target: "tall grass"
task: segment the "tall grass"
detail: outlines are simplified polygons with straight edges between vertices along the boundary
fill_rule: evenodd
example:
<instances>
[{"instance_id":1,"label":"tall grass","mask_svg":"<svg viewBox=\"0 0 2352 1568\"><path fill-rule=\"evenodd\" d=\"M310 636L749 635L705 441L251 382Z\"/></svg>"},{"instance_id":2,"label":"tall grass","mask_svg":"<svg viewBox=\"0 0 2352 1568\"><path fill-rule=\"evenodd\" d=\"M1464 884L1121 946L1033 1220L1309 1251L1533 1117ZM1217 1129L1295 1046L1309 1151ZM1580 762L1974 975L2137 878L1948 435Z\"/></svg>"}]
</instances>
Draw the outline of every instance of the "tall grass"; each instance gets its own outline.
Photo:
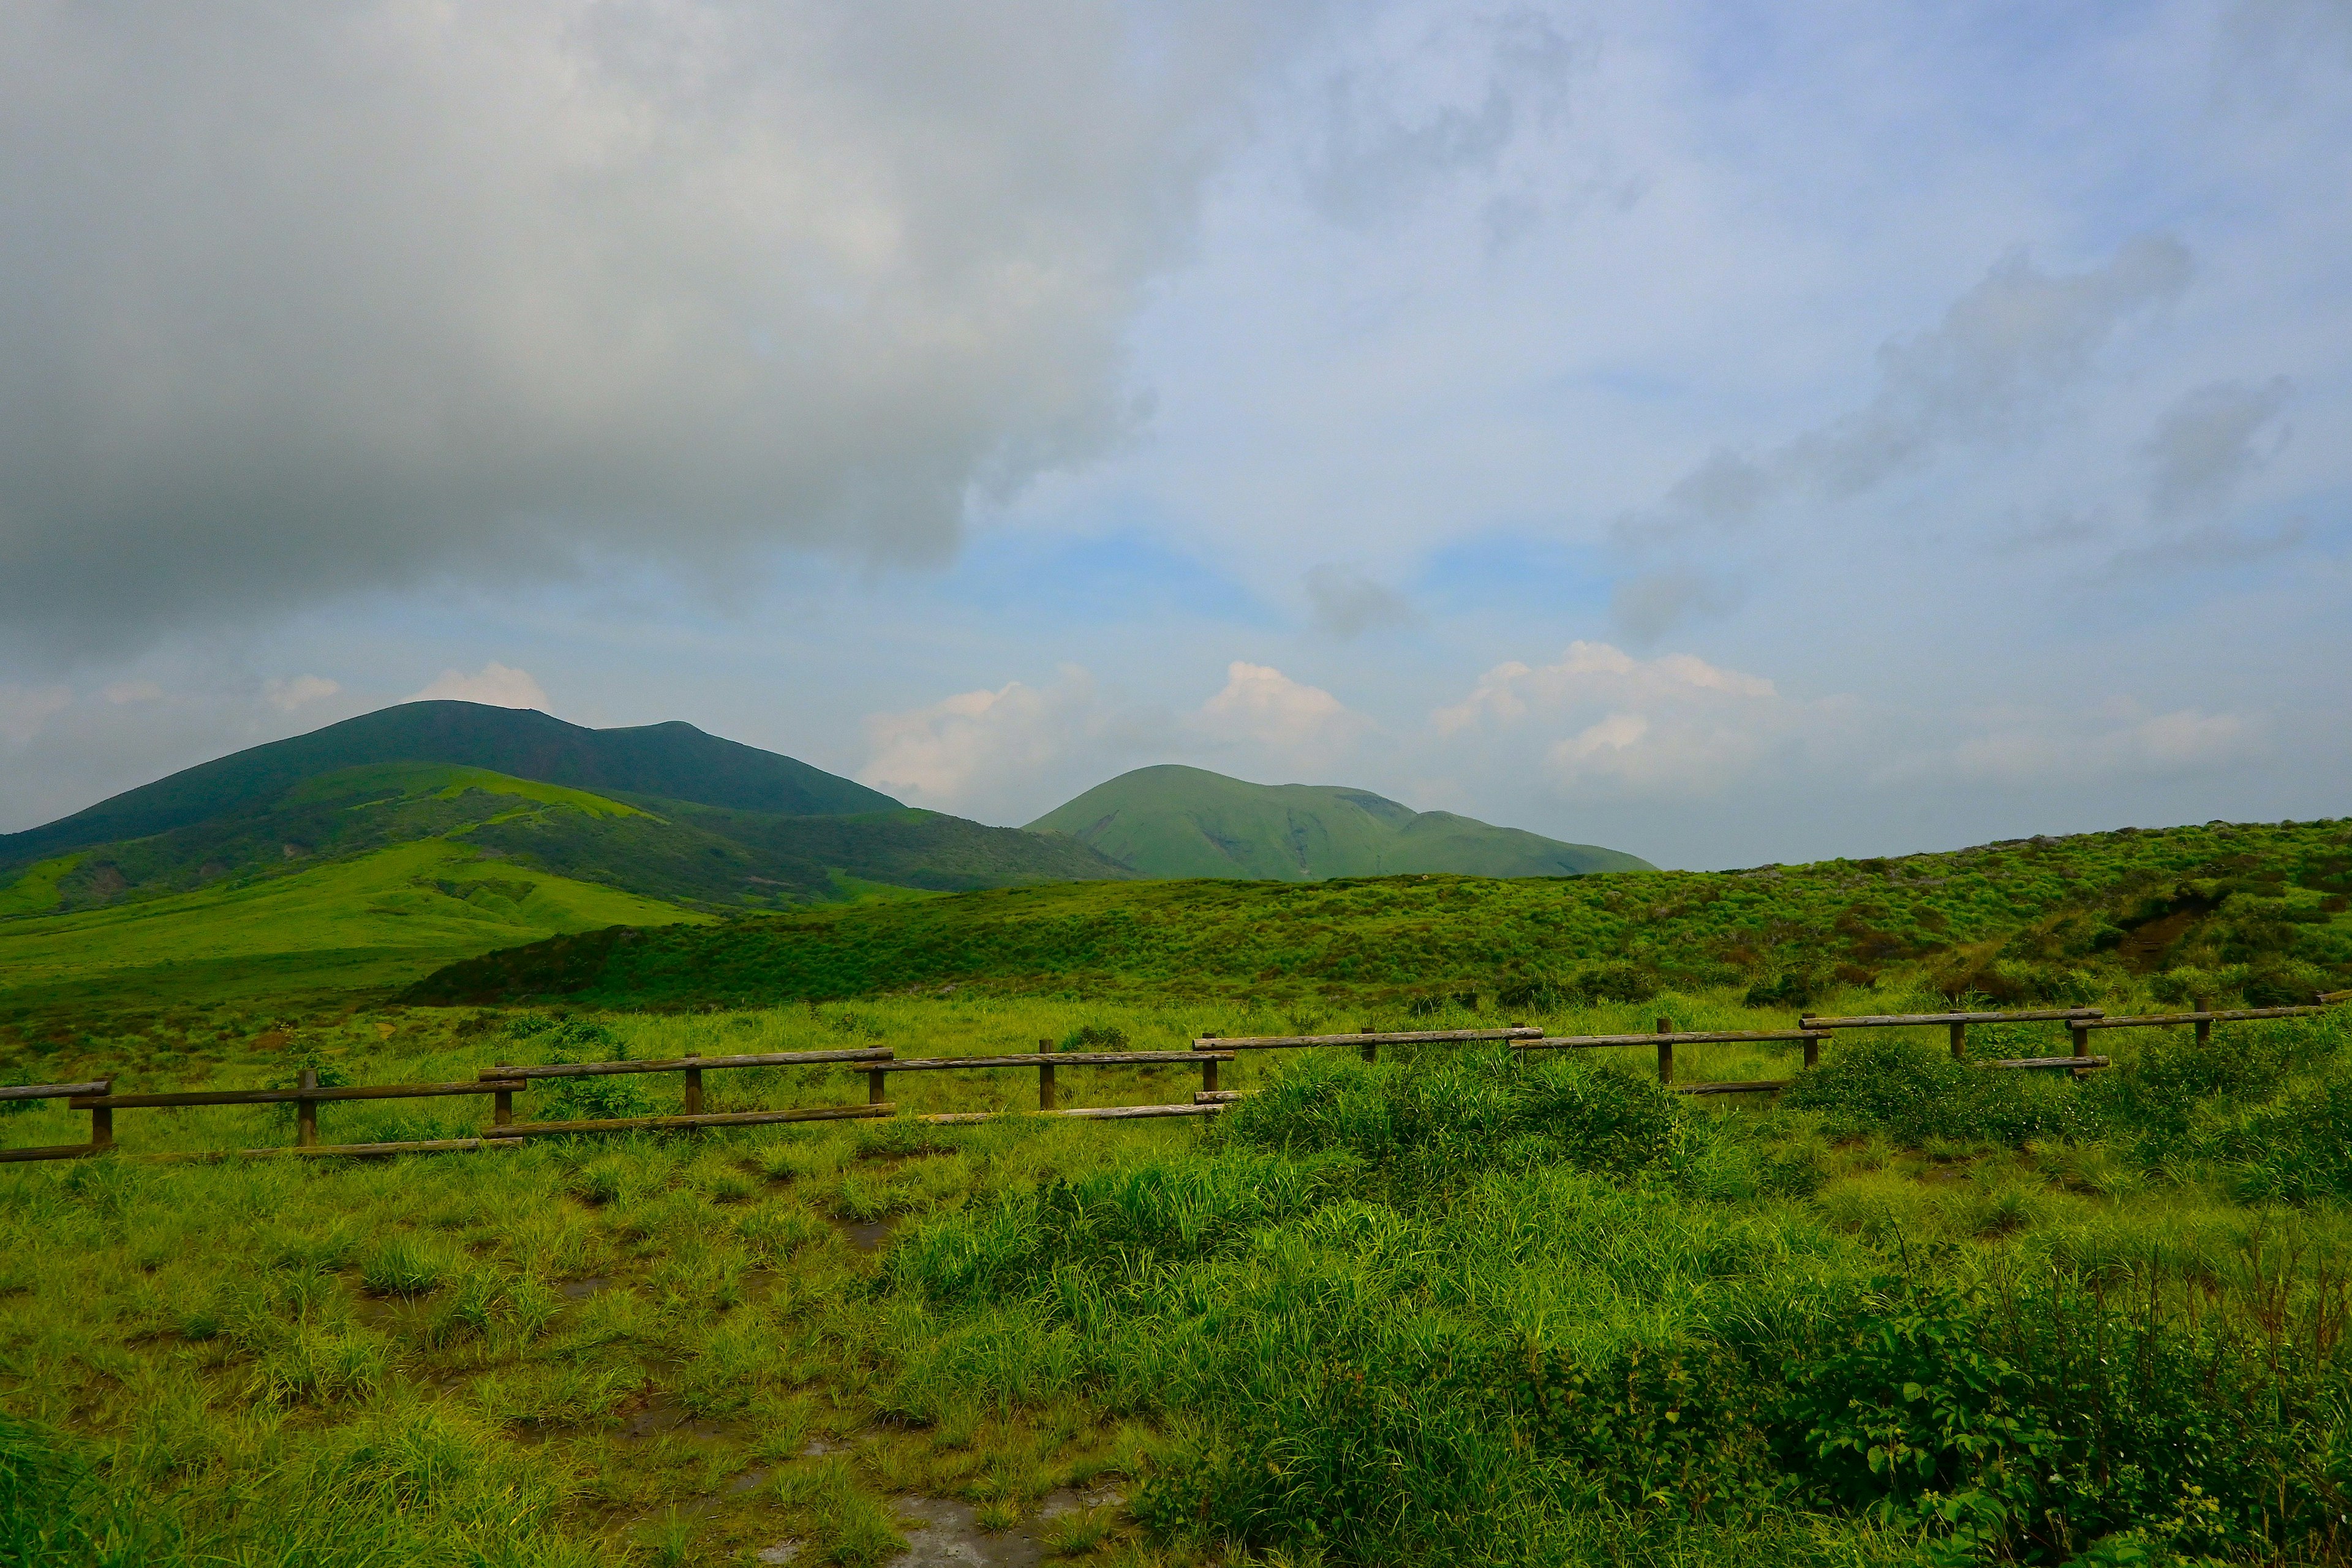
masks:
<instances>
[{"instance_id":1,"label":"tall grass","mask_svg":"<svg viewBox=\"0 0 2352 1568\"><path fill-rule=\"evenodd\" d=\"M489 1156L148 1165L121 1158L0 1171L0 1531L21 1563L731 1562L789 1537L815 1563L885 1562L898 1547L898 1496L961 1498L993 1524L1032 1530L1055 1488L1110 1485L1127 1502L1050 1533L1094 1560L1524 1563L2333 1560L2345 1506L2346 1092L2344 1026L2326 1019L2113 1044L2120 1068L2084 1084L1954 1068L1932 1049L1841 1040L1782 1107L1692 1105L1659 1089L1642 1051L1528 1058L1454 1047L1369 1067L1343 1051L1244 1059L1225 1079L1256 1092L1220 1125L882 1122L541 1143ZM1117 1028L1134 1045L1359 1023L1270 1006L905 998L696 1016L400 1014L299 1020L273 1044L187 1078L259 1081L307 1049L360 1082L450 1078L554 1051L670 1058L880 1041L926 1054L1006 1051ZM1720 993L1534 1014L1557 1033L1778 1022ZM227 1109L121 1115L127 1150L282 1140L264 1112ZM838 1102L851 1073L788 1068L709 1075L715 1105ZM1019 1106L1034 1089L1024 1075L930 1074L898 1080L927 1109ZM1099 1102L1182 1098L1192 1079L1063 1068L1064 1094ZM1788 1076L1775 1047L1684 1060L1706 1077ZM11 1142L68 1142L68 1113L46 1107L0 1125ZM329 1104L322 1134L357 1140L395 1112ZM435 1102L429 1114L467 1130L481 1108ZM123 1088L178 1087L159 1066Z\"/></svg>"}]
</instances>

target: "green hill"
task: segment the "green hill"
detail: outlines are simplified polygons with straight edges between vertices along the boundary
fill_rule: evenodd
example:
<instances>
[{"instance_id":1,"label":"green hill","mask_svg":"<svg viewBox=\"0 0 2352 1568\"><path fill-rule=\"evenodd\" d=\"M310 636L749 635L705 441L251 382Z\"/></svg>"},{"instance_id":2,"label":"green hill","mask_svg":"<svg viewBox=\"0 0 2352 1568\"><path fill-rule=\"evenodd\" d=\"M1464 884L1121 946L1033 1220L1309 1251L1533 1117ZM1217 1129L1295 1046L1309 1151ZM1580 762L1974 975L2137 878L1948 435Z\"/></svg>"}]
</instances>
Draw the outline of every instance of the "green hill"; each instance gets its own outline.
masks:
<instances>
[{"instance_id":1,"label":"green hill","mask_svg":"<svg viewBox=\"0 0 2352 1568\"><path fill-rule=\"evenodd\" d=\"M1223 880L1042 887L739 921L708 930L593 932L488 955L436 974L410 993L420 1003L570 995L613 1006L849 997L950 984L999 992L1108 996L1148 994L1402 1002L1475 994L1513 1005L1561 995L1634 1001L1664 988L1746 987L1755 1005L1800 1005L1835 988L1900 983L2014 1004L2089 1000L2113 973L2156 978L2179 999L2200 993L2270 1005L2352 985L2352 821L2118 832L2020 841L1951 853L1718 873L1663 872L1550 880L1423 876L1303 884Z\"/></svg>"},{"instance_id":2,"label":"green hill","mask_svg":"<svg viewBox=\"0 0 2352 1568\"><path fill-rule=\"evenodd\" d=\"M680 724L623 735L667 734L675 754L610 766L631 782L664 781L679 756L714 759L711 779L672 781L719 803L593 790L461 763L413 759L343 765L288 779L289 757L347 754L354 747L286 742L231 757L6 842L16 863L0 862L0 1010L16 1013L116 991L236 993L255 987L309 992L404 984L466 954L587 928L696 921L715 913L1055 880L1132 878L1135 874L1074 841L909 809L799 763L712 739ZM556 733L543 715L433 703L411 708L456 709L478 741L506 722L523 742ZM863 807L865 796L884 808L794 816L725 804L731 797ZM152 831L91 843L87 834L128 822ZM539 755L546 772L568 767L561 749ZM575 740L611 734L557 726ZM571 761L602 755L585 741Z\"/></svg>"},{"instance_id":3,"label":"green hill","mask_svg":"<svg viewBox=\"0 0 2352 1568\"><path fill-rule=\"evenodd\" d=\"M1442 873L1489 877L1552 877L1653 868L1646 861L1609 848L1566 843L1444 812L1420 813L1370 792L1339 786L1255 784L1196 768L1170 764L1139 769L1098 785L1028 825L1031 831L1065 834L1148 877L1301 880L1419 873Z\"/></svg>"},{"instance_id":4,"label":"green hill","mask_svg":"<svg viewBox=\"0 0 2352 1568\"><path fill-rule=\"evenodd\" d=\"M426 701L399 705L187 769L40 827L0 837L0 868L20 867L75 848L169 832L275 800L308 779L365 764L442 763L604 794L639 795L785 816L868 813L899 807L892 797L790 758L715 737L682 721L607 731L582 728L538 712L455 701Z\"/></svg>"}]
</instances>

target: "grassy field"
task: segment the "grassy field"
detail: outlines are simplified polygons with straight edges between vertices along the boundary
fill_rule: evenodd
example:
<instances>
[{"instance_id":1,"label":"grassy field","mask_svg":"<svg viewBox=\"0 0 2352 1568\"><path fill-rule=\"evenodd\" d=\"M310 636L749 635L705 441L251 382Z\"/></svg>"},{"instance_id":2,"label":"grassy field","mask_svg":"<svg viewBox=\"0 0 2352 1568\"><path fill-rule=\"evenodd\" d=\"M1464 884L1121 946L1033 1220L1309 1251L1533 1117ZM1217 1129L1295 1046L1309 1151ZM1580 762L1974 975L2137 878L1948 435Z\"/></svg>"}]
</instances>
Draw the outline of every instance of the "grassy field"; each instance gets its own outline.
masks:
<instances>
[{"instance_id":1,"label":"grassy field","mask_svg":"<svg viewBox=\"0 0 2352 1568\"><path fill-rule=\"evenodd\" d=\"M0 1019L204 1003L234 996L312 999L337 991L399 986L453 960L500 945L622 922L689 921L707 918L655 900L484 857L462 842L435 838L408 843L287 875L36 920L0 921Z\"/></svg>"},{"instance_id":2,"label":"grassy field","mask_svg":"<svg viewBox=\"0 0 2352 1568\"><path fill-rule=\"evenodd\" d=\"M1953 1064L1938 1034L1843 1033L1812 1072L1775 1045L1683 1048L1683 1078L1798 1078L1776 1103L1689 1102L1658 1089L1645 1047L1517 1064L1481 1046L1248 1056L1223 1075L1250 1097L1218 1122L871 1121L596 1140L394 1161L150 1162L152 1154L291 1143L278 1108L118 1111L112 1157L0 1169L0 1564L842 1564L1060 1561L1104 1564L2328 1563L2352 1554L2352 1017L2315 1018L2099 1036L2117 1066L2080 1082ZM498 1063L890 1045L904 1057L1124 1047L1381 1022L1445 1027L1526 1020L1559 1033L1786 1026L1798 985L1824 1011L1936 1007L1956 982L2072 989L2115 1010L2332 973L2347 829L2337 824L2014 845L1930 866L1854 863L1712 879L1664 874L1523 887L1442 879L1318 888L1131 887L975 895L721 928L698 999L677 947L553 1005L428 1005L249 990L162 1003L91 993L65 1028L0 1028L0 1076L16 1082L112 1074L121 1090L286 1083L305 1065L334 1083L460 1079ZM486 1118L477 1100L321 1106L328 1142L460 1136ZM711 1073L711 1109L861 1102L855 1070L810 1067ZM525 1120L669 1110L675 1078L545 1083L518 1098ZM1033 1073L897 1075L902 1111L1033 1106ZM1066 1103L1181 1101L1195 1070L1063 1068ZM87 1117L42 1102L0 1116L0 1146L76 1142ZM2019 1024L1973 1035L1979 1057L2063 1049L2055 1026ZM1862 954L1912 929L1940 939L1906 957ZM1728 956L1765 930L1764 963Z\"/></svg>"},{"instance_id":3,"label":"grassy field","mask_svg":"<svg viewBox=\"0 0 2352 1568\"><path fill-rule=\"evenodd\" d=\"M1682 1105L1643 1080L1646 1058L1507 1067L1478 1047L1433 1047L1371 1068L1343 1056L1246 1059L1226 1080L1260 1092L1223 1126L886 1122L562 1144L390 1163L87 1163L0 1170L0 1484L14 1489L0 1563L748 1563L790 1541L798 1563L884 1563L908 1541L1022 1546L1101 1563L2332 1561L2352 1383L2343 1347L2352 1033L2336 1017L2114 1042L2125 1066L2080 1087L1952 1068L1933 1045L1853 1037L1780 1109ZM231 1017L205 1041L152 1041L122 1088L283 1080L300 1060L357 1081L455 1079L504 1060L894 1044L902 1053L978 1054L1114 1031L1138 1048L1286 1026L1289 1014L1240 1002L1093 1003L973 996L652 1016L396 1008L299 1019ZM284 1144L291 1127L268 1108L119 1113L124 1152ZM1770 1022L1722 992L1542 1012L1559 1031ZM852 1072L804 1068L711 1075L712 1106L856 1101ZM478 1103L322 1107L331 1141L467 1132ZM908 1110L1022 1105L1034 1079L1015 1072L896 1079ZM1182 1099L1191 1070L1065 1069L1065 1096L1091 1104ZM635 1110L676 1083L647 1078L524 1096L525 1118ZM1788 1071L1770 1048L1717 1047L1687 1070L1727 1078ZM77 1137L79 1119L50 1106L0 1121L9 1144ZM15 1065L78 1073L137 1051L119 1037ZM2032 1050L2035 1026L1979 1048Z\"/></svg>"}]
</instances>

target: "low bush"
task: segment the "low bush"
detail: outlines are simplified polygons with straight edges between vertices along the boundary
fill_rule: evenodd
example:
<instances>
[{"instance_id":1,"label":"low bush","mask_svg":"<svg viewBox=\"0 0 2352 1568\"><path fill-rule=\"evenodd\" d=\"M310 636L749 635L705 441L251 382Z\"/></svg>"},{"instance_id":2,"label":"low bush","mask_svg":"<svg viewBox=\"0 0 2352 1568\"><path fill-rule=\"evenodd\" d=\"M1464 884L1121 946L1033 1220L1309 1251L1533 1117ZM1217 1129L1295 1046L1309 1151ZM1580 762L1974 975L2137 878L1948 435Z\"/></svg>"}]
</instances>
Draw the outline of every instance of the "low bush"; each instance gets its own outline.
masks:
<instances>
[{"instance_id":1,"label":"low bush","mask_svg":"<svg viewBox=\"0 0 2352 1568\"><path fill-rule=\"evenodd\" d=\"M2098 1106L2073 1079L2037 1072L1990 1070L1955 1059L1932 1046L1882 1038L1841 1046L1822 1066L1801 1073L1780 1098L1789 1109L1818 1111L1840 1136L1877 1132L1913 1147L1933 1137L2018 1145L2033 1139L2088 1140L2104 1130Z\"/></svg>"},{"instance_id":2,"label":"low bush","mask_svg":"<svg viewBox=\"0 0 2352 1568\"><path fill-rule=\"evenodd\" d=\"M1523 1061L1499 1054L1420 1062L1409 1070L1343 1061L1309 1063L1287 1072L1222 1118L1220 1135L1231 1144L1300 1154L1343 1150L1365 1163L1401 1193L1421 1192L1498 1164L1522 1167L1555 1163L1622 1175L1664 1162L1675 1147L1679 1127L1674 1098L1653 1081L1578 1060L1549 1058Z\"/></svg>"}]
</instances>

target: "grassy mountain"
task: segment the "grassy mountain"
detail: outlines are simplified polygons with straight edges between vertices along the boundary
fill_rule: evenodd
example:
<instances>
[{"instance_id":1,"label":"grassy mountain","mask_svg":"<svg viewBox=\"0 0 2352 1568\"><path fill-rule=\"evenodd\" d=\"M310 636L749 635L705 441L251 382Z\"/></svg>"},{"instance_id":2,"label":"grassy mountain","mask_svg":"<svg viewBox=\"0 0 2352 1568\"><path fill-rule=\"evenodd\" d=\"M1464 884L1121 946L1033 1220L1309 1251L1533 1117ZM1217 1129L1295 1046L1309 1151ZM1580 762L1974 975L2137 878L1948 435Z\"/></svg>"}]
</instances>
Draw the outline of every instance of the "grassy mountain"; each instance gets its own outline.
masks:
<instances>
[{"instance_id":1,"label":"grassy mountain","mask_svg":"<svg viewBox=\"0 0 2352 1568\"><path fill-rule=\"evenodd\" d=\"M793 759L715 737L682 722L610 730L583 729L541 713L455 701L425 701L399 705L190 768L36 829L0 837L0 868L16 868L76 848L164 833L276 801L310 778L367 764L442 763L608 795L640 795L786 816L864 813L898 808L889 796Z\"/></svg>"},{"instance_id":2,"label":"grassy mountain","mask_svg":"<svg viewBox=\"0 0 2352 1568\"><path fill-rule=\"evenodd\" d=\"M714 759L711 779L673 781L707 796L774 798L805 773L796 799L858 807L868 795L884 809L798 816L636 793L605 793L459 763L415 760L361 763L284 780L288 742L215 763L40 830L15 837L17 862L0 869L0 1004L16 1013L129 985L166 992L400 985L466 954L600 926L691 921L713 912L1055 879L1134 876L1076 842L908 809L799 763L710 739L683 725L623 734L672 731L677 755L613 769L634 782L662 781L677 756ZM523 742L551 733L544 715L429 703L512 726ZM84 834L130 821L155 830L89 844ZM561 749L539 758L549 772L569 766ZM25 859L24 845L71 845ZM584 742L571 761L602 755Z\"/></svg>"},{"instance_id":3,"label":"grassy mountain","mask_svg":"<svg viewBox=\"0 0 2352 1568\"><path fill-rule=\"evenodd\" d=\"M1834 989L1897 982L2013 1003L2089 1000L2108 975L2135 975L2179 999L2201 993L2268 1005L2352 985L2352 822L2118 832L2021 841L1945 854L1718 873L1651 872L1603 878L1499 880L1430 876L1291 885L1217 880L1046 887L749 919L709 929L593 932L488 955L435 974L409 994L419 1003L568 994L612 1005L859 996L951 983L1008 992L1114 996L1181 988L1192 995L1404 1004L1468 994L1524 1005L1556 996L1635 1000L1664 988L1744 987L1756 1005L1801 1005Z\"/></svg>"},{"instance_id":4,"label":"grassy mountain","mask_svg":"<svg viewBox=\"0 0 2352 1568\"><path fill-rule=\"evenodd\" d=\"M1548 877L1654 868L1635 857L1597 847L1570 844L1444 812L1420 813L1366 791L1336 786L1254 784L1196 768L1169 764L1139 769L1096 786L1029 825L1031 831L1066 834L1150 878L1263 878L1292 881L1415 873L1443 873L1490 877Z\"/></svg>"}]
</instances>

